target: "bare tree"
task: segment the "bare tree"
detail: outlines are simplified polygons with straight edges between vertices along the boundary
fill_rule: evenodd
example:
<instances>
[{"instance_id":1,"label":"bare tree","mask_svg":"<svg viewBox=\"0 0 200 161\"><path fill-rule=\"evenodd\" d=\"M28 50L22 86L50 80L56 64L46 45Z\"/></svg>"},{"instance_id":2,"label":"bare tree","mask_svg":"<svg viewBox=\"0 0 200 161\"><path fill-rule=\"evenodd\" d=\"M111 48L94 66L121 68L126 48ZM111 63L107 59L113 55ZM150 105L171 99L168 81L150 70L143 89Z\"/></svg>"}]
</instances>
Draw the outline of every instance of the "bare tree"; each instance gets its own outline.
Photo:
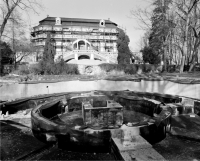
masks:
<instances>
[{"instance_id":1,"label":"bare tree","mask_svg":"<svg viewBox=\"0 0 200 161\"><path fill-rule=\"evenodd\" d=\"M36 9L38 8L42 8L41 4L36 0L2 0L0 3L0 11L2 16L2 20L0 26L0 41L2 40L2 36L5 29L7 23L10 19L13 12L17 9L21 10L28 13L31 11L35 12L33 13L38 13ZM2 66L1 61L2 57L1 56L1 49L0 51L0 75L2 72Z\"/></svg>"},{"instance_id":2,"label":"bare tree","mask_svg":"<svg viewBox=\"0 0 200 161\"><path fill-rule=\"evenodd\" d=\"M139 8L136 10L132 9L130 12L130 18L133 18L137 20L138 22L138 27L135 27L146 31L147 31L151 29L151 24L152 10L150 10L146 8L143 9Z\"/></svg>"},{"instance_id":3,"label":"bare tree","mask_svg":"<svg viewBox=\"0 0 200 161\"><path fill-rule=\"evenodd\" d=\"M165 23L167 24L169 29L164 41L162 43L164 54L164 56L172 62L180 66L180 73L182 73L184 69L184 65L187 63L190 67L190 71L192 70L198 60L199 53L200 39L200 0L172 0L169 4L168 8L166 13L163 13L166 17ZM131 10L131 15L138 20L140 24L139 27L144 30L149 31L146 29L152 29L151 19L153 8L149 7L149 9L143 9ZM165 2L164 0L160 0L160 2ZM152 0L153 3L157 0ZM149 38L145 36L147 40Z\"/></svg>"},{"instance_id":4,"label":"bare tree","mask_svg":"<svg viewBox=\"0 0 200 161\"><path fill-rule=\"evenodd\" d=\"M180 73L182 73L184 69L184 66L186 62L190 63L190 60L192 56L193 58L195 63L195 56L193 57L195 54L194 51L196 51L199 45L198 44L198 35L196 26L197 22L197 17L195 16L197 5L198 7L199 0L173 0L172 5L172 7L170 11L170 14L174 15L173 18L174 24L176 24L174 28L173 29L173 40L173 46L177 46L175 47L180 50L181 56ZM194 35L196 38L195 42L194 40ZM193 48L195 47L196 49Z\"/></svg>"},{"instance_id":5,"label":"bare tree","mask_svg":"<svg viewBox=\"0 0 200 161\"><path fill-rule=\"evenodd\" d=\"M190 67L189 71L192 71L193 67L194 68L196 61L197 63L198 57L198 49L200 45L200 8L198 8L197 3L196 3L194 7L194 11L193 22L191 25L191 26L193 33L194 40L192 54L192 58Z\"/></svg>"}]
</instances>

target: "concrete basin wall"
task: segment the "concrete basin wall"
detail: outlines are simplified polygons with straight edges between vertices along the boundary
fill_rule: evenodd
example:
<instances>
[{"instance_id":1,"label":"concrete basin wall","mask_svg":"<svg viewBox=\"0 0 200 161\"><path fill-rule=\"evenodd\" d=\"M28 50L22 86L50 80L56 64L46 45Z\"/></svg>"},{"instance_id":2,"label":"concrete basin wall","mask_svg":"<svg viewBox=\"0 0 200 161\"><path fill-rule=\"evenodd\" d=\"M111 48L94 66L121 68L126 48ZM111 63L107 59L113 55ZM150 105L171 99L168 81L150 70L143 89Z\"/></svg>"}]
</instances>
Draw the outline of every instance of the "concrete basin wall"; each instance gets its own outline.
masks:
<instances>
[{"instance_id":1,"label":"concrete basin wall","mask_svg":"<svg viewBox=\"0 0 200 161\"><path fill-rule=\"evenodd\" d=\"M5 100L11 100L24 97L28 97L45 94L49 94L67 92L80 91L103 90L107 91L130 90L140 92L148 92L164 94L168 94L181 96L194 98L196 99L200 99L200 84L180 84L168 81L146 81L142 80L141 82L125 81L110 81L106 80L88 81L82 81L76 80L78 81L71 81L51 83L47 83L27 84L10 84L4 85L0 87L0 100L4 101Z\"/></svg>"}]
</instances>

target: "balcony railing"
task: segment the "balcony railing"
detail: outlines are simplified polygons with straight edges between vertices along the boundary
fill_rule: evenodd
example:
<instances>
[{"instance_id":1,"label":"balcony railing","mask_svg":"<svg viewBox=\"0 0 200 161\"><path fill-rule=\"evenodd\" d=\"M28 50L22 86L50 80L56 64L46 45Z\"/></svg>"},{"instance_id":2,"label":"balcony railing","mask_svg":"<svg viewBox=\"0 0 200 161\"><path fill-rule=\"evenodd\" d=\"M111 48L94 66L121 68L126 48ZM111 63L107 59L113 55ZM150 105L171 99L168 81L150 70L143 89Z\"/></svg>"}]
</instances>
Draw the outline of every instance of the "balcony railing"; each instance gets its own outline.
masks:
<instances>
[{"instance_id":1,"label":"balcony railing","mask_svg":"<svg viewBox=\"0 0 200 161\"><path fill-rule=\"evenodd\" d=\"M55 34L50 37L55 38L68 38L83 39L99 39L102 40L100 39L111 40L117 40L117 36L102 36L88 35L67 35Z\"/></svg>"},{"instance_id":2,"label":"balcony railing","mask_svg":"<svg viewBox=\"0 0 200 161\"><path fill-rule=\"evenodd\" d=\"M118 33L118 32L115 28L111 29L107 28L99 28L99 29L94 31L92 28L80 28L72 27L68 27L68 29L60 27L57 27L53 26L55 27L47 26L38 26L33 29L35 32L40 31L76 31L91 32L96 32L105 33L103 32L110 33Z\"/></svg>"},{"instance_id":3,"label":"balcony railing","mask_svg":"<svg viewBox=\"0 0 200 161\"><path fill-rule=\"evenodd\" d=\"M45 45L45 42L35 42L34 45L35 46Z\"/></svg>"},{"instance_id":4,"label":"balcony railing","mask_svg":"<svg viewBox=\"0 0 200 161\"><path fill-rule=\"evenodd\" d=\"M55 34L50 36L52 37L50 38L54 38L57 39L55 38L66 39L70 38L77 39L83 39L98 40L117 40L117 37L115 36L102 36L86 35L67 35ZM47 36L46 34L39 34L32 38L33 40L43 38L45 39Z\"/></svg>"}]
</instances>

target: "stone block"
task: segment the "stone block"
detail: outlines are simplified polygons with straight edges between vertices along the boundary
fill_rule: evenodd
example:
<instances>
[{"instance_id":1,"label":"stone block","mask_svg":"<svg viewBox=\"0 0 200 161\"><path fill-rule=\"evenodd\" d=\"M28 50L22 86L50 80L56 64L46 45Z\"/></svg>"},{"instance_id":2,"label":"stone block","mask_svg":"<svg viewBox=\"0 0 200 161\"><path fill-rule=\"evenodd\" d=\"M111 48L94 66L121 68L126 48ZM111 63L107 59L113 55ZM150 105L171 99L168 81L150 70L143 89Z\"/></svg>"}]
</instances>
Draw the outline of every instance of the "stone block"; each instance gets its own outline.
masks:
<instances>
[{"instance_id":1,"label":"stone block","mask_svg":"<svg viewBox=\"0 0 200 161\"><path fill-rule=\"evenodd\" d=\"M172 108L172 115L178 116L177 115L185 113L184 112L184 108L182 104L178 103L170 103L166 105Z\"/></svg>"},{"instance_id":2,"label":"stone block","mask_svg":"<svg viewBox=\"0 0 200 161\"><path fill-rule=\"evenodd\" d=\"M200 116L200 101L195 101L194 104L194 113Z\"/></svg>"},{"instance_id":3,"label":"stone block","mask_svg":"<svg viewBox=\"0 0 200 161\"><path fill-rule=\"evenodd\" d=\"M184 106L194 106L194 99L184 97L180 97L182 98L181 104Z\"/></svg>"}]
</instances>

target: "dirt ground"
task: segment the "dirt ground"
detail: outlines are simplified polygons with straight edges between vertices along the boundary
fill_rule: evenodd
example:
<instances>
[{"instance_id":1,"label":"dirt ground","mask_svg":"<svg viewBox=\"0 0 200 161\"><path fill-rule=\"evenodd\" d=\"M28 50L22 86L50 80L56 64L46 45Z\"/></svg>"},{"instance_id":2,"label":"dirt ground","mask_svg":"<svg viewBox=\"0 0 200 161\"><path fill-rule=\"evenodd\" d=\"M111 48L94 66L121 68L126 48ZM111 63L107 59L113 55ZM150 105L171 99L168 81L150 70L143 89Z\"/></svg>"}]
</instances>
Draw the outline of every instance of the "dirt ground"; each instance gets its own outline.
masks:
<instances>
[{"instance_id":1,"label":"dirt ground","mask_svg":"<svg viewBox=\"0 0 200 161\"><path fill-rule=\"evenodd\" d=\"M196 72L190 73L186 72L188 73L181 73L183 74L177 73L161 73L157 74L153 73L146 73L130 75L88 75L19 75L6 75L2 77L0 77L0 86L2 86L4 84L10 84L22 82L37 81L63 81L78 80L82 80L86 79L86 80L90 79L96 80L100 79L104 79L116 77L125 78L135 78L133 79L142 78L152 78L165 79L170 80L168 79L182 80L186 80L190 79L194 80L198 80L199 83L200 81L200 72Z\"/></svg>"},{"instance_id":2,"label":"dirt ground","mask_svg":"<svg viewBox=\"0 0 200 161\"><path fill-rule=\"evenodd\" d=\"M153 148L165 158L166 160L171 161L199 161L200 159L200 142L198 142L181 138L178 138L174 136L168 135L167 136L163 141L162 141L154 145Z\"/></svg>"},{"instance_id":3,"label":"dirt ground","mask_svg":"<svg viewBox=\"0 0 200 161\"><path fill-rule=\"evenodd\" d=\"M16 122L12 122L7 120L8 121L0 121L0 125L1 127L0 131L1 137L0 151L1 155L1 160L14 160L24 155L33 151L38 148L40 148L45 145L44 144L40 142L34 137L31 135L30 134L30 129L23 125ZM15 126L11 126L10 123L14 125Z\"/></svg>"}]
</instances>

